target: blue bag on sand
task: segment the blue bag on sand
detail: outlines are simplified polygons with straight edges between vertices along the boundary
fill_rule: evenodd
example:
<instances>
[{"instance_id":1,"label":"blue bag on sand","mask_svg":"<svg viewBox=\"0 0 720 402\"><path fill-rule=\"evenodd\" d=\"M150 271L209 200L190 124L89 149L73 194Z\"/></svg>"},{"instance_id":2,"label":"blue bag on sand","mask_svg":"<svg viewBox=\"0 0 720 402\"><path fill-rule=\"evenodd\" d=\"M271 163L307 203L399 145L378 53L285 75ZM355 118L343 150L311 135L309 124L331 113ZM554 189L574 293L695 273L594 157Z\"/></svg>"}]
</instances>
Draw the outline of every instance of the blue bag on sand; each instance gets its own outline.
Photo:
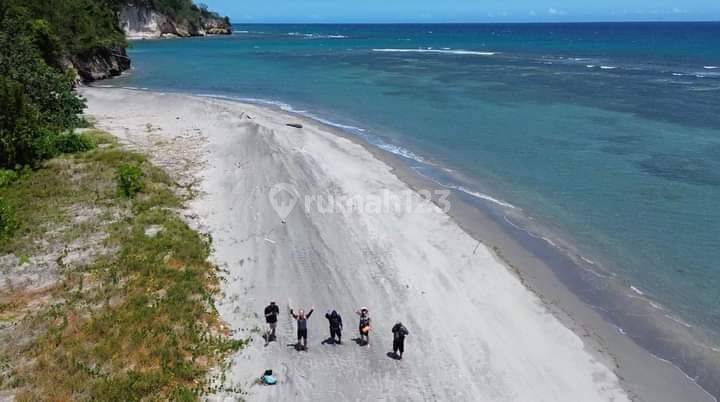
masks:
<instances>
[{"instance_id":1,"label":"blue bag on sand","mask_svg":"<svg viewBox=\"0 0 720 402\"><path fill-rule=\"evenodd\" d=\"M274 385L277 383L277 379L274 376L270 375L264 375L262 378L263 383L266 385Z\"/></svg>"}]
</instances>

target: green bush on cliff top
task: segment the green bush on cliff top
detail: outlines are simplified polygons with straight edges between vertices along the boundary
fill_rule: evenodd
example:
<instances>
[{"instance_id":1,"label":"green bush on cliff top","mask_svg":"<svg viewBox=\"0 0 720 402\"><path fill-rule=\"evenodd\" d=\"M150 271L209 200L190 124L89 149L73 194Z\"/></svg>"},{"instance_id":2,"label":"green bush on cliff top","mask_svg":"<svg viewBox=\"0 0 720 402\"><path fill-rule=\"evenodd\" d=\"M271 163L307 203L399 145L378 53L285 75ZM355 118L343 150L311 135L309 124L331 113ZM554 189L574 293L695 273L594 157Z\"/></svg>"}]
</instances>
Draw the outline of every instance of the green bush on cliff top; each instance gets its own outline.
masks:
<instances>
[{"instance_id":1,"label":"green bush on cliff top","mask_svg":"<svg viewBox=\"0 0 720 402\"><path fill-rule=\"evenodd\" d=\"M34 165L43 160L74 147L87 148L80 138L66 133L83 123L79 117L84 107L84 102L74 91L74 75L67 70L67 59L106 46L121 46L125 43L114 12L120 2L112 1L78 0L39 0L35 1L3 0L0 4L0 168L12 168L25 165Z\"/></svg>"}]
</instances>

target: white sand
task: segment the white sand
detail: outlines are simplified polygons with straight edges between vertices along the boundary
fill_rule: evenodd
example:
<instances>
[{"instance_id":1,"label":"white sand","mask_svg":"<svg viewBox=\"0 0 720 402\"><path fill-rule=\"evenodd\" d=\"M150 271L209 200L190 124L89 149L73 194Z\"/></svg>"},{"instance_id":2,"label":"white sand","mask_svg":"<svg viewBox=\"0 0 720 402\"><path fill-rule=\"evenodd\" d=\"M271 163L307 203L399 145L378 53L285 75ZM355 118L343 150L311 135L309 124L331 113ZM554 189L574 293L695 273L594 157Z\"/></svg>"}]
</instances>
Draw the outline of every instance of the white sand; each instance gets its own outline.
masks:
<instances>
[{"instance_id":1,"label":"white sand","mask_svg":"<svg viewBox=\"0 0 720 402\"><path fill-rule=\"evenodd\" d=\"M584 347L583 341L565 326L504 266L437 207L409 213L395 211L326 213L297 206L283 224L269 202L268 193L276 183L291 183L301 195L368 196L382 193L405 194L410 189L385 165L359 144L306 121L303 130L284 126L298 120L286 114L248 105L193 97L111 89L84 89L90 113L98 118L97 125L121 137L188 182L196 178L202 193L191 205L199 226L213 235L216 262L227 272L223 298L217 302L222 316L241 337L253 335L253 344L235 356L227 380L244 388L250 400L333 400L550 401L629 401L615 374ZM317 307L309 323L309 352L299 352L286 345L294 342L294 324L287 314L288 299L297 307ZM263 327L262 309L272 299L282 305L277 341L266 347L260 335L248 330ZM399 319L409 328L405 359L396 362L385 355L391 348L391 326ZM369 306L374 323L370 347L356 346L357 318L353 312L361 305ZM344 345L320 345L328 335L326 310L337 309L345 320ZM281 382L275 387L250 385L267 368L273 369Z\"/></svg>"}]
</instances>

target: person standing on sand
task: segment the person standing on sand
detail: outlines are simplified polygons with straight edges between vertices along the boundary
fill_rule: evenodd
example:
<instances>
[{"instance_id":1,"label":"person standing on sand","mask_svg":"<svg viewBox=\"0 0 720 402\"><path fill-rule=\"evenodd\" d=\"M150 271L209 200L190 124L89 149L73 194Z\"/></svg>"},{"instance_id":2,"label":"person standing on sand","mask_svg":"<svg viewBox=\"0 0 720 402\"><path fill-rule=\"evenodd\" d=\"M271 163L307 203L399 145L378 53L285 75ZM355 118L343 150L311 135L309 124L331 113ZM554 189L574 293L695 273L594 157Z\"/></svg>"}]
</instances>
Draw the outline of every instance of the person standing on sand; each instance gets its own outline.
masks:
<instances>
[{"instance_id":1,"label":"person standing on sand","mask_svg":"<svg viewBox=\"0 0 720 402\"><path fill-rule=\"evenodd\" d=\"M393 339L393 354L399 358L397 359L402 359L404 351L404 344L405 338L409 333L405 326L399 321L392 327Z\"/></svg>"},{"instance_id":2,"label":"person standing on sand","mask_svg":"<svg viewBox=\"0 0 720 402\"><path fill-rule=\"evenodd\" d=\"M331 313L326 313L325 317L329 320L330 333L330 337L334 343L341 344L342 320L341 316L334 309ZM337 335L337 340L335 339Z\"/></svg>"},{"instance_id":3,"label":"person standing on sand","mask_svg":"<svg viewBox=\"0 0 720 402\"><path fill-rule=\"evenodd\" d=\"M267 327L266 336L266 340L268 343L276 339L276 335L277 319L279 312L279 308L275 302L271 301L269 305L265 308L264 313L266 320Z\"/></svg>"},{"instance_id":4,"label":"person standing on sand","mask_svg":"<svg viewBox=\"0 0 720 402\"><path fill-rule=\"evenodd\" d=\"M366 345L369 345L369 335L371 328L371 320L369 316L369 311L367 307L362 307L359 311L355 312L360 316L359 326L360 338L360 342Z\"/></svg>"},{"instance_id":5,"label":"person standing on sand","mask_svg":"<svg viewBox=\"0 0 720 402\"><path fill-rule=\"evenodd\" d=\"M301 347L305 350L307 350L307 321L313 313L314 309L313 307L306 315L303 309L299 310L298 314L294 313L293 309L290 310L291 315L297 322L297 338L298 340L296 346ZM302 346L300 345L302 340Z\"/></svg>"}]
</instances>

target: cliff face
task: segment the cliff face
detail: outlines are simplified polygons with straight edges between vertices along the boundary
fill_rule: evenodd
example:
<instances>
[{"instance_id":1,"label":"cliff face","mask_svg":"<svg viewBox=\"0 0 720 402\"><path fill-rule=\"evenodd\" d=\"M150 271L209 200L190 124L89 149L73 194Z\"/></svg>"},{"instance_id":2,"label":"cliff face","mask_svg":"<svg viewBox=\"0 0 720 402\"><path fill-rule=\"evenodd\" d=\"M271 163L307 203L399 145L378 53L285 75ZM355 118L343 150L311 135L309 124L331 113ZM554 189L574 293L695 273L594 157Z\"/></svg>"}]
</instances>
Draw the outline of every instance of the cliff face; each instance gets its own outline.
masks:
<instances>
[{"instance_id":1,"label":"cliff face","mask_svg":"<svg viewBox=\"0 0 720 402\"><path fill-rule=\"evenodd\" d=\"M184 19L176 19L143 6L129 5L123 8L119 16L120 24L128 39L152 39L164 37L184 37L214 35L227 34L231 34L232 30L228 20L221 18L202 16L199 21L195 22Z\"/></svg>"},{"instance_id":2,"label":"cliff face","mask_svg":"<svg viewBox=\"0 0 720 402\"><path fill-rule=\"evenodd\" d=\"M70 61L77 74L80 81L87 83L95 81L114 77L119 75L124 71L130 68L131 62L126 52L125 48L100 48L88 54L72 56Z\"/></svg>"},{"instance_id":3,"label":"cliff face","mask_svg":"<svg viewBox=\"0 0 720 402\"><path fill-rule=\"evenodd\" d=\"M232 34L232 30L228 19L217 17L215 13L211 13L204 10L195 16L193 20L181 18L174 18L146 6L129 4L123 7L117 15L117 21L128 39L150 39L166 37L183 37ZM78 80L87 83L117 76L130 68L131 62L124 47L116 48L98 48L84 54L71 56L66 62L68 66L72 65L78 76Z\"/></svg>"}]
</instances>

